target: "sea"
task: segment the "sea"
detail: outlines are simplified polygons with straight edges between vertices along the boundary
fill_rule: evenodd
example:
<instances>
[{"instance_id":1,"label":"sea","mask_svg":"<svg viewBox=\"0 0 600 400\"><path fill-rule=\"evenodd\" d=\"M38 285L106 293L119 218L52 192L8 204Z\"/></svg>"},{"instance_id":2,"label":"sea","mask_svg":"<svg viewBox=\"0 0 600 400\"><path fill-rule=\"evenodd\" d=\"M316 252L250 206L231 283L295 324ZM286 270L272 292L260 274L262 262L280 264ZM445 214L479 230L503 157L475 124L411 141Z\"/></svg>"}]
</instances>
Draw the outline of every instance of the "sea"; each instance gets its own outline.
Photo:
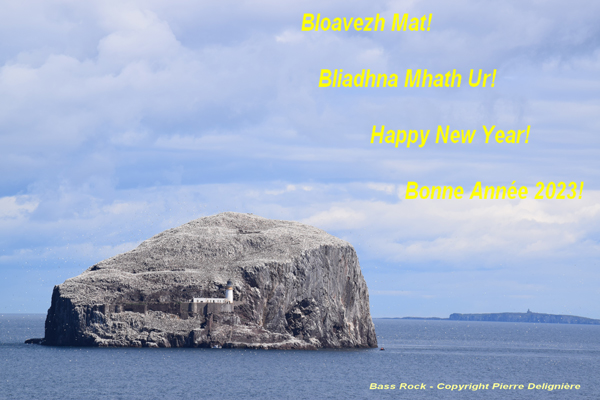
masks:
<instances>
[{"instance_id":1,"label":"sea","mask_svg":"<svg viewBox=\"0 0 600 400\"><path fill-rule=\"evenodd\" d=\"M278 399L578 399L600 399L600 326L522 323L384 319L374 319L380 349L316 350L168 349L49 347L23 343L28 338L43 337L45 315L0 314L0 399Z\"/></svg>"}]
</instances>

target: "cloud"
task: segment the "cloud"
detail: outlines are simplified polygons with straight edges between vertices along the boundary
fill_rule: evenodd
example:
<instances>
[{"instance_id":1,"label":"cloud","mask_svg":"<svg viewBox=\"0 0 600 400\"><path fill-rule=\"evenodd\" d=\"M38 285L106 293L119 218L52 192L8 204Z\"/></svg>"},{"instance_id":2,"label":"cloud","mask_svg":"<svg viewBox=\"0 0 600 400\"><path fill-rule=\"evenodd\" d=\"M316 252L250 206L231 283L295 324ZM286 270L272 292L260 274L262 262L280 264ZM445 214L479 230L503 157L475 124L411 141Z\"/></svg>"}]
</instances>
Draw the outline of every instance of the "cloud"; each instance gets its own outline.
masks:
<instances>
[{"instance_id":1,"label":"cloud","mask_svg":"<svg viewBox=\"0 0 600 400\"><path fill-rule=\"evenodd\" d=\"M82 270L103 259L133 248L140 242L162 231L202 216L224 211L248 212L271 218L302 221L316 226L348 241L355 246L374 299L379 297L408 298L416 311L418 302L453 297L456 290L475 296L484 292L503 300L507 295L514 301L535 295L535 305L549 296L579 287L582 294L592 290L577 280L585 276L592 283L596 266L589 261L597 259L600 248L597 240L600 209L600 192L587 190L583 199L570 201L496 200L405 200L389 188L398 186L391 183L374 183L321 184L298 182L247 183L179 185L117 190L99 197L81 187L63 186L57 194L53 188L39 188L35 196L19 199L3 198L12 217L3 219L0 240L6 250L0 258L2 268L34 271L32 278L51 268L64 267L59 275L43 278L49 287L64 280L74 267ZM556 280L564 273L565 264L578 263L570 276ZM10 228L6 223L18 218ZM415 313L407 309L406 315Z\"/></svg>"},{"instance_id":2,"label":"cloud","mask_svg":"<svg viewBox=\"0 0 600 400\"><path fill-rule=\"evenodd\" d=\"M437 295L449 301L455 295L443 283L462 288L467 299L495 293L486 305L501 304L505 295L491 283L496 282L515 302L535 293L540 302L563 285L574 299L587 299L574 288L596 278L593 261L598 255L598 129L599 3L581 0L576 6L557 1L480 3L466 0L456 2L432 1L336 1L287 4L272 1L206 2L179 0L69 2L28 0L5 5L0 21L0 139L0 240L4 267L18 268L20 260L37 258L40 266L77 248L77 268L130 247L154 234L203 215L230 210L311 223L356 244L369 283L380 293L420 293L410 298L416 310ZM471 68L497 71L495 88L318 88L318 75L323 67L355 73L365 69L402 75L408 67L443 72L456 68L465 78ZM537 182L585 182L584 199L571 201L451 201L405 200L402 195L409 180L424 185L506 185L515 180L535 194ZM350 18L380 13L390 25L393 13L433 14L431 31L422 33L302 32L299 24L305 11ZM393 129L436 129L438 125L479 130L472 145L430 143L409 149L369 143L373 125ZM482 124L510 130L532 126L529 144L484 144ZM583 283L559 274L576 264ZM541 275L539 287L526 283Z\"/></svg>"},{"instance_id":3,"label":"cloud","mask_svg":"<svg viewBox=\"0 0 600 400\"><path fill-rule=\"evenodd\" d=\"M342 68L349 71L367 68L401 72L413 63L446 69L440 59L460 69L473 66L472 56L499 67L493 60L522 60L516 49L548 47L557 36L571 45L590 42L589 13L557 4L543 12L530 4L494 5L495 13L464 3L469 15L440 3L390 4L367 7L356 4L328 3L324 11L337 15L377 11L390 18L393 12L421 13L434 9L434 30L424 35L404 35L401 42L390 31L375 35L299 31L298 14L292 11L276 15L263 3L247 5L233 13L220 7L181 1L185 14L157 0L149 4L109 2L76 7L73 14L61 14L61 24L45 23L38 28L52 33L45 42L31 42L21 54L5 53L7 58L0 70L0 89L3 93L0 142L13 156L32 157L55 173L69 177L73 166L55 162L66 157L83 163L97 150L113 156L105 177L111 176L125 157L138 157L154 145L162 150L139 168L171 168L168 149L208 152L217 150L221 158L247 164L249 158L280 158L297 171L296 162L310 161L309 152L335 151L339 158L371 158L365 153L372 124L406 128L447 123L477 125L491 121L508 124L536 123L529 151L543 158L548 158L541 151L569 140L561 126L577 130L582 140L593 141L594 126L589 126L598 104L564 100L566 92L572 91L575 78L568 70L588 70L592 83L599 53L591 48L571 54L562 52L560 60L550 53L541 60L544 70L540 77L538 61L530 57L499 74L498 90L486 93L465 90L432 92L428 90L358 91L352 93L318 89L314 83L321 67ZM241 41L222 40L223 26L198 45L189 39L198 23L192 24L194 12L201 12L226 21L239 21L243 12L263 16L268 22L268 35L249 22L238 27L246 32ZM86 36L96 42L76 42L78 47L93 48L93 52L75 50L65 44L66 33L81 30L76 18L82 18L90 28ZM402 152L378 151L380 160L372 168L375 173L387 173L386 165L394 165ZM566 35L559 35L563 26L549 17L554 11L568 20L580 19L582 27ZM451 152L443 151L428 163L441 169L453 161ZM477 150L459 149L473 156L499 153L499 148L474 146ZM36 177L36 168L20 168L22 186ZM53 45L34 58L24 56L49 42ZM508 75L529 79L513 84L505 80ZM528 98L517 95L524 86L531 89ZM525 36L517 21L529 21ZM488 49L489 55L467 51L473 48ZM239 145L251 146L253 152L238 152ZM456 21L470 21L463 29L457 29ZM589 91L589 82L583 82L578 92ZM61 4L50 3L46 8L60 10ZM401 54L411 54L410 62L399 58ZM410 165L419 170L419 162L411 161ZM12 9L22 19L22 9Z\"/></svg>"},{"instance_id":4,"label":"cloud","mask_svg":"<svg viewBox=\"0 0 600 400\"><path fill-rule=\"evenodd\" d=\"M369 258L384 259L389 262L418 263L438 262L461 268L477 268L497 260L507 259L508 254L518 258L545 260L551 254L562 257L592 257L598 254L598 243L589 240L597 234L597 230L590 221L597 221L600 217L600 193L588 190L583 200L560 201L554 200L543 201L530 199L511 201L485 200L402 200L398 202L353 200L338 202L303 220L329 231L342 232L355 237L360 233ZM529 193L535 193L535 188L530 188Z\"/></svg>"},{"instance_id":5,"label":"cloud","mask_svg":"<svg viewBox=\"0 0 600 400\"><path fill-rule=\"evenodd\" d=\"M229 210L253 213L273 218L298 220L341 236L360 246L363 259L423 264L431 262L441 263L447 267L471 269L506 259L508 254L522 260L545 260L551 257L596 257L599 247L596 238L600 216L600 191L587 190L582 199L562 200L409 200L389 194L396 185L388 183L366 183L311 185L300 183L245 184L222 184L161 187L121 190L113 193L112 199L98 197L77 187L63 186L58 194L51 189L36 193L35 199L7 197L1 199L5 219L18 217L21 228L14 232L4 231L4 240L9 241L30 236L34 229L38 236L58 231L70 232L63 239L80 243L105 237L105 243L114 246L122 242L130 242L131 233L139 241L176 223L183 223L203 215ZM535 188L529 188L529 193L535 193Z\"/></svg>"},{"instance_id":6,"label":"cloud","mask_svg":"<svg viewBox=\"0 0 600 400\"><path fill-rule=\"evenodd\" d=\"M24 216L34 211L37 207L39 203L34 199L29 196L11 196L0 198L0 220L9 219L13 219Z\"/></svg>"}]
</instances>

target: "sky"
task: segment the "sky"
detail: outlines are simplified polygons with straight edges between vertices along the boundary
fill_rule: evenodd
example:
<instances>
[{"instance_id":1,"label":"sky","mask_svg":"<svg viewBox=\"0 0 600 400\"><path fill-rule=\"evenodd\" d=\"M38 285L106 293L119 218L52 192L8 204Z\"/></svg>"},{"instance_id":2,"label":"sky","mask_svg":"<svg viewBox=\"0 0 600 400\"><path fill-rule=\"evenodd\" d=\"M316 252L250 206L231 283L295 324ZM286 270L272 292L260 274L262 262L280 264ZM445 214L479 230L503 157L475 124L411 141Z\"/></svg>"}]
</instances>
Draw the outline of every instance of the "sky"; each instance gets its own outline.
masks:
<instances>
[{"instance_id":1,"label":"sky","mask_svg":"<svg viewBox=\"0 0 600 400\"><path fill-rule=\"evenodd\" d=\"M0 25L0 313L46 313L53 287L101 260L132 249L151 236L194 219L229 210L312 224L354 245L370 292L371 313L375 317L429 316L446 317L451 313L518 312L532 311L600 318L600 137L600 3L596 1L361 1L139 1L3 0ZM322 68L356 74L364 69L399 76L399 87L318 87ZM385 17L385 31L301 31L305 12L332 18ZM425 69L436 74L455 70L462 75L461 87L403 87L406 69ZM371 131L382 126L396 130L432 130L424 147L371 143ZM407 184L463 186L464 199L406 199ZM585 182L579 199L534 199L538 182ZM528 187L526 199L468 199L475 184L508 186ZM531 129L527 143L486 143L482 125L508 130ZM431 14L430 31L390 31L394 13L418 18ZM477 131L472 143L434 143L437 126ZM494 86L468 86L469 70L496 71Z\"/></svg>"}]
</instances>

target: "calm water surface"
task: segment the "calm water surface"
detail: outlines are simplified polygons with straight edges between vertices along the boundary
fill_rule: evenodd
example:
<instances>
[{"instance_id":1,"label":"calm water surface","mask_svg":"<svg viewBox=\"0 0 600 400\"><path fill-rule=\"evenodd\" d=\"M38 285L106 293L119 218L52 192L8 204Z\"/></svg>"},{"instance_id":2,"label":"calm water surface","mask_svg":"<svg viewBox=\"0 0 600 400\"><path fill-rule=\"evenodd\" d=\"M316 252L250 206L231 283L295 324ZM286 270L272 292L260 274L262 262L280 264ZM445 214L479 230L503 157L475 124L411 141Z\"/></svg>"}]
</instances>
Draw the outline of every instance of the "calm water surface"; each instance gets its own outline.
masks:
<instances>
[{"instance_id":1,"label":"calm water surface","mask_svg":"<svg viewBox=\"0 0 600 400\"><path fill-rule=\"evenodd\" d=\"M600 399L600 326L483 322L391 320L374 319L379 342L386 349L321 351L269 351L222 349L128 349L62 348L23 344L24 339L43 336L44 315L0 315L0 399L380 399ZM528 383L579 384L580 390L526 390ZM471 384L489 384L489 389L476 391L436 389L439 384ZM491 390L494 383L526 385L524 390ZM425 390L398 390L399 383L425 385ZM371 383L396 385L396 390L370 390Z\"/></svg>"}]
</instances>

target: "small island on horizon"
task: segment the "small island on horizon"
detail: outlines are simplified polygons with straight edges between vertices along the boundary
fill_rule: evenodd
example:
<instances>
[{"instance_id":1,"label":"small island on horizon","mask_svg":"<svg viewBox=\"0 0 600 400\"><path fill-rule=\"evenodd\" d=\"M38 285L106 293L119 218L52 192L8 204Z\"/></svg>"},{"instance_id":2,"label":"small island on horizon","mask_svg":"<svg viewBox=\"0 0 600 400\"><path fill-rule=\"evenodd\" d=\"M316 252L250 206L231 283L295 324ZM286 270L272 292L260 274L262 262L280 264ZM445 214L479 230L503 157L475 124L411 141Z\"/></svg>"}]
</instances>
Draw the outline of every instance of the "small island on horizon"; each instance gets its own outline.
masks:
<instances>
[{"instance_id":1,"label":"small island on horizon","mask_svg":"<svg viewBox=\"0 0 600 400\"><path fill-rule=\"evenodd\" d=\"M431 317L409 317L383 318L384 319L396 319L419 320L437 320L489 322L514 322L537 323L577 324L600 325L600 320L577 316L539 313L528 310L526 313L507 312L503 313L490 313L470 314L452 313L449 318Z\"/></svg>"}]
</instances>

